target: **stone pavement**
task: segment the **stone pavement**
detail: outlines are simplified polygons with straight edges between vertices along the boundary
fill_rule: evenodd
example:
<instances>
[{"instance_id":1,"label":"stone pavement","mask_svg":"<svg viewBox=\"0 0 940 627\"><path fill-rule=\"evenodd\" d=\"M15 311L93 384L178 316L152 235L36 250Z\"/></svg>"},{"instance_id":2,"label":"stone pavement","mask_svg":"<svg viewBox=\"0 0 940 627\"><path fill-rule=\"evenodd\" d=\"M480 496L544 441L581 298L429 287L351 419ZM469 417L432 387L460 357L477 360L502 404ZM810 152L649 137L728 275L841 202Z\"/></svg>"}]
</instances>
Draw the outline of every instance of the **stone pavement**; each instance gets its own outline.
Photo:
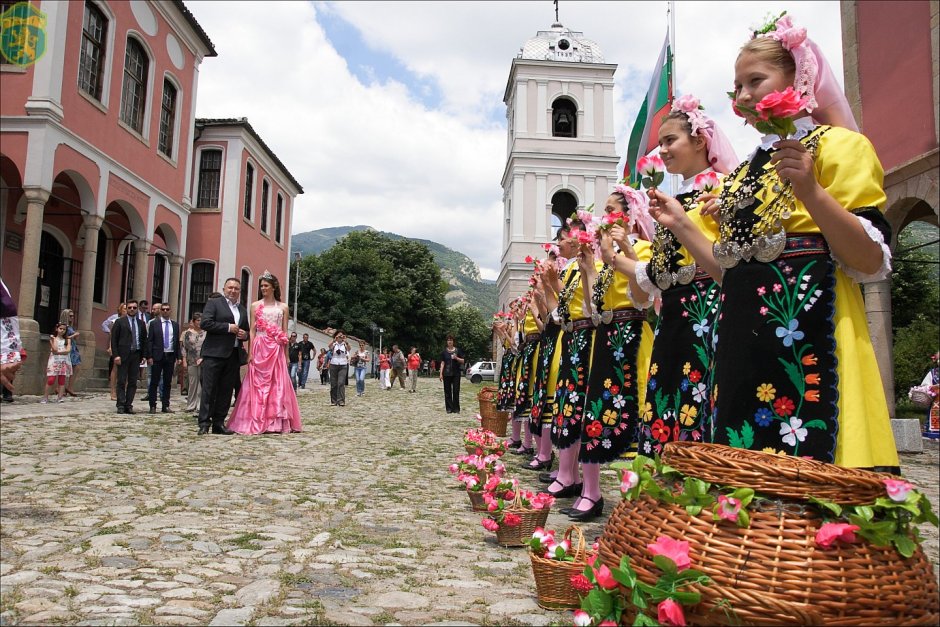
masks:
<instances>
[{"instance_id":1,"label":"stone pavement","mask_svg":"<svg viewBox=\"0 0 940 627\"><path fill-rule=\"evenodd\" d=\"M0 624L346 624L531 625L570 624L570 612L547 612L538 607L526 550L499 548L446 468L461 451L461 433L475 424L477 385L463 384L461 415L444 414L441 384L435 379L420 379L418 394L379 391L370 379L366 396L358 399L349 387L346 408L329 407L327 387L314 384L299 395L306 430L301 434L245 437L196 436L195 420L186 413L115 415L105 395L90 396L60 404L40 405L36 396L0 406ZM938 450L929 446L924 454L904 456L904 471L938 505ZM609 510L620 497L613 472L601 476ZM936 530L928 530L927 552L936 565L938 548ZM547 526L564 531L568 518L551 513ZM583 526L588 539L601 534L603 521ZM535 489L532 473L509 471ZM507 455L510 468L520 458Z\"/></svg>"}]
</instances>

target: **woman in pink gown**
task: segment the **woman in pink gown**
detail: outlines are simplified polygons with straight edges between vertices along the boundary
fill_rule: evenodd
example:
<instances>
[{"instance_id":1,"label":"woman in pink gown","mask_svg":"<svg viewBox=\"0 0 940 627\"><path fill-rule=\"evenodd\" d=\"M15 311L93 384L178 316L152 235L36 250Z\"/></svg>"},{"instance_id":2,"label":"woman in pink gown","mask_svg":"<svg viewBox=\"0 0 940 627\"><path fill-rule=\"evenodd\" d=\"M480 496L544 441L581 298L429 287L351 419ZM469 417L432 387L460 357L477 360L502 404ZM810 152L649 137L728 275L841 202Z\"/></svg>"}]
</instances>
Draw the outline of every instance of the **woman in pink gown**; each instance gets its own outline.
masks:
<instances>
[{"instance_id":1,"label":"woman in pink gown","mask_svg":"<svg viewBox=\"0 0 940 627\"><path fill-rule=\"evenodd\" d=\"M276 278L265 270L259 281L260 300L252 303L249 309L250 325L250 353L247 374L243 382L227 428L241 434L282 433L298 432L302 430L300 412L295 393L288 373L286 348L288 341L286 330L288 317L286 304L280 302L280 287Z\"/></svg>"}]
</instances>

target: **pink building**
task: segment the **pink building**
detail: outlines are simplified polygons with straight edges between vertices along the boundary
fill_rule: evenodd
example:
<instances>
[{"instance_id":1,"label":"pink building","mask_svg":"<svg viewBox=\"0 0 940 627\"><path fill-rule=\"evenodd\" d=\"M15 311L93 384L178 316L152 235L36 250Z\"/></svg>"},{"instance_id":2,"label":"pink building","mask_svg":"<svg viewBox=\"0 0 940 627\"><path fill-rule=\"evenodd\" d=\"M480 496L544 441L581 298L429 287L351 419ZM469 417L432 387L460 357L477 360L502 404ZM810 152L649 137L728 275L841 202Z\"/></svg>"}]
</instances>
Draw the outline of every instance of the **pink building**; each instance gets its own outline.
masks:
<instances>
[{"instance_id":1,"label":"pink building","mask_svg":"<svg viewBox=\"0 0 940 627\"><path fill-rule=\"evenodd\" d=\"M44 0L35 4L46 16L46 51L34 65L0 65L0 271L18 305L23 339L30 356L17 385L24 394L39 391L45 364L45 339L65 307L75 311L84 364L83 377L90 377L96 351L103 352L108 340L100 325L121 302L131 298L170 303L176 319L188 319L230 275L246 280L245 298L255 298L253 282L267 268L282 280L282 292L287 293L291 218L294 200L303 189L245 120L195 120L198 76L203 58L217 56L211 41L182 2L79 0L64 2ZM1 1L0 12L14 3Z\"/></svg>"}]
</instances>

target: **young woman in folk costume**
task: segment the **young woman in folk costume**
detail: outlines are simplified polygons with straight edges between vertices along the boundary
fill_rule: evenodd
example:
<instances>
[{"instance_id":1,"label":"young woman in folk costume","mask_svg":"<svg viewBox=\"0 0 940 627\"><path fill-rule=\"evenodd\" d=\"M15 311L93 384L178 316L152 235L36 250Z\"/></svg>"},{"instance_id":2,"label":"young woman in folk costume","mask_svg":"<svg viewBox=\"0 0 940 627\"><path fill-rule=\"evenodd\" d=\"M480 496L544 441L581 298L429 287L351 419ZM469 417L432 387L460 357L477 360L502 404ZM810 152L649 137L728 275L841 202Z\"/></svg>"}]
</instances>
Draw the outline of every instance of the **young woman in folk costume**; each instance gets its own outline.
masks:
<instances>
[{"instance_id":1,"label":"young woman in folk costume","mask_svg":"<svg viewBox=\"0 0 940 627\"><path fill-rule=\"evenodd\" d=\"M583 416L579 425L570 425L569 429L579 430L578 454L583 480L580 498L569 508L561 510L573 520L582 522L594 519L603 512L604 504L600 489L600 467L623 456L635 454L638 410L644 395L653 333L646 321L646 313L632 301L627 275L617 272L612 264L616 255L611 234L604 228L598 231L603 262L595 259L591 248L585 249L579 261L584 295L584 310L596 329L590 360L588 382L583 402ZM646 196L631 188L619 184L606 201L604 209L608 217L631 231L630 241L624 236L623 248L630 248L630 256L648 256L649 242L654 231L654 224L648 213ZM638 304L645 308L649 301Z\"/></svg>"},{"instance_id":2,"label":"young woman in folk costume","mask_svg":"<svg viewBox=\"0 0 940 627\"><path fill-rule=\"evenodd\" d=\"M531 434L540 436L535 458L520 468L536 471L550 470L554 459L550 429L557 410L555 391L557 385L561 352L564 339L562 331L561 318L557 314L559 309L567 310L569 301L577 287L579 277L576 260L572 258L577 253L577 241L569 236L570 226L566 224L560 227L556 236L557 246L543 266L543 271L537 279L536 286L542 294L536 298L537 306L543 310L545 322L539 348L539 362L533 389L529 424Z\"/></svg>"},{"instance_id":3,"label":"young woman in folk costume","mask_svg":"<svg viewBox=\"0 0 940 627\"><path fill-rule=\"evenodd\" d=\"M534 299L535 273L530 280L532 287L523 297L522 306L524 311L520 329L520 343L519 357L515 373L515 405L513 409L513 435L515 441L517 424L524 430L524 438L520 445L510 453L525 455L532 455L536 451L533 447L533 434L529 425L532 397L535 380L534 373L538 362L539 346L543 325L538 316L538 312Z\"/></svg>"},{"instance_id":4,"label":"young woman in folk costume","mask_svg":"<svg viewBox=\"0 0 940 627\"><path fill-rule=\"evenodd\" d=\"M790 106L797 131L790 139L767 135L752 155L725 179L717 199L707 202L702 212L716 214L721 228L712 252L723 273L719 311L715 331L715 363L712 386L715 443L808 457L841 465L898 472L898 459L858 283L882 279L890 273L889 228L880 210L884 206L883 169L870 142L859 133L845 99L821 50L786 16L780 16L743 46L735 64L734 104L751 126L761 122L750 113L769 94L783 114ZM658 194L652 204L665 205L668 199ZM783 93L792 86L796 95Z\"/></svg>"},{"instance_id":5,"label":"young woman in folk costume","mask_svg":"<svg viewBox=\"0 0 940 627\"><path fill-rule=\"evenodd\" d=\"M501 380L500 387L500 392L503 396L502 403L498 402L497 409L509 412L512 420L512 427L510 448L517 449L522 446L522 422L516 420L513 414L516 402L516 387L517 375L521 359L522 343L521 330L524 313L524 297L518 297L509 303L509 323L508 330L511 335L511 350L512 358L509 362L505 380Z\"/></svg>"},{"instance_id":6,"label":"young woman in folk costume","mask_svg":"<svg viewBox=\"0 0 940 627\"><path fill-rule=\"evenodd\" d=\"M514 344L514 335L512 314L508 312L497 312L494 316L493 329L499 342L502 346L503 351L498 375L496 379L497 386L496 409L500 411L510 411L514 404L513 367L516 357L516 348ZM516 444L512 441L510 445Z\"/></svg>"},{"instance_id":7,"label":"young woman in folk costume","mask_svg":"<svg viewBox=\"0 0 940 627\"><path fill-rule=\"evenodd\" d=\"M670 207L683 214L682 227L696 230L698 249L690 253L667 227L677 228L667 215L659 214L662 223L657 224L650 255L641 260L625 256L617 258L618 269L633 277L636 297L659 300L659 316L653 345L645 401L641 404L637 438L640 455L660 454L666 442L681 440L709 440L711 411L709 378L713 355L712 333L718 306L719 286L708 272L719 272L711 254L711 242L717 238L717 225L711 217L703 219L699 212L699 198L717 188L721 176L736 166L737 158L725 135L700 107L698 98L686 95L676 100L659 130L660 154L668 172L680 175L683 179L675 199L669 199ZM621 229L614 232L618 241L623 235Z\"/></svg>"}]
</instances>

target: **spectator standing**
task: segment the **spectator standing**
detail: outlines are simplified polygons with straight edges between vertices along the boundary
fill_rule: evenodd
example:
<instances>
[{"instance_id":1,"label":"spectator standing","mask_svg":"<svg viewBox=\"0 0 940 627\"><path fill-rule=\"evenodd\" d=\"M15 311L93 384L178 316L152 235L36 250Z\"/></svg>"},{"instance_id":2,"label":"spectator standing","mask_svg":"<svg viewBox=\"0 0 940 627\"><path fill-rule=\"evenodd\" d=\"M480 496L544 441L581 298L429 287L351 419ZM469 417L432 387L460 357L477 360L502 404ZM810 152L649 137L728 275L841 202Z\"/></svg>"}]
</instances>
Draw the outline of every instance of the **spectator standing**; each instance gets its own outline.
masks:
<instances>
[{"instance_id":1,"label":"spectator standing","mask_svg":"<svg viewBox=\"0 0 940 627\"><path fill-rule=\"evenodd\" d=\"M405 385L404 381L407 365L406 357L397 344L392 346L391 359L391 371L389 388L393 387L394 383L397 379L400 385L401 389L405 389Z\"/></svg>"},{"instance_id":2,"label":"spectator standing","mask_svg":"<svg viewBox=\"0 0 940 627\"><path fill-rule=\"evenodd\" d=\"M300 353L301 349L300 343L297 340L297 336L296 332L292 332L289 338L288 351L289 376L295 391L297 390L299 383Z\"/></svg>"},{"instance_id":3,"label":"spectator standing","mask_svg":"<svg viewBox=\"0 0 940 627\"><path fill-rule=\"evenodd\" d=\"M332 357L332 349L321 349L321 353L323 357L323 361L319 368L319 372L321 381L321 385L325 385L329 384L329 371L330 361Z\"/></svg>"},{"instance_id":4,"label":"spectator standing","mask_svg":"<svg viewBox=\"0 0 940 627\"><path fill-rule=\"evenodd\" d=\"M317 374L319 375L321 380L321 384L323 384L323 372L326 370L328 373L328 356L326 348L321 348L317 356L316 365Z\"/></svg>"},{"instance_id":5,"label":"spectator standing","mask_svg":"<svg viewBox=\"0 0 940 627\"><path fill-rule=\"evenodd\" d=\"M188 383L187 401L186 412L194 412L194 417L198 417L201 397L201 366L202 362L201 353L202 345L206 334L201 328L201 313L194 313L190 327L182 335L182 354L183 366L187 373Z\"/></svg>"},{"instance_id":6,"label":"spectator standing","mask_svg":"<svg viewBox=\"0 0 940 627\"><path fill-rule=\"evenodd\" d=\"M122 302L116 307L116 313L111 315L102 323L101 327L104 332L108 334L109 338L107 351L109 356L109 363L108 367L109 377L109 385L111 400L117 401L116 390L116 380L117 370L114 366L114 356L112 353L110 342L110 334L114 323L118 319L126 315L126 305Z\"/></svg>"},{"instance_id":7,"label":"spectator standing","mask_svg":"<svg viewBox=\"0 0 940 627\"><path fill-rule=\"evenodd\" d=\"M5 392L10 392L10 396L4 396L4 400L12 402L13 380L22 363L22 344L19 329L16 305L6 285L0 279L0 382Z\"/></svg>"},{"instance_id":8,"label":"spectator standing","mask_svg":"<svg viewBox=\"0 0 940 627\"><path fill-rule=\"evenodd\" d=\"M363 396L365 392L365 377L371 357L366 349L365 341L360 340L358 350L351 360L355 367L355 372L357 396Z\"/></svg>"},{"instance_id":9,"label":"spectator standing","mask_svg":"<svg viewBox=\"0 0 940 627\"><path fill-rule=\"evenodd\" d=\"M330 380L330 398L332 406L345 406L345 387L348 381L349 347L344 333L340 330L335 332L333 341L330 346L329 374Z\"/></svg>"},{"instance_id":10,"label":"spectator standing","mask_svg":"<svg viewBox=\"0 0 940 627\"><path fill-rule=\"evenodd\" d=\"M69 357L71 365L71 374L67 380L65 390L65 394L72 397L76 397L77 395L72 388L73 383L77 375L78 366L81 364L81 357L76 339L80 335L74 328L74 312L70 309L65 309L61 312L59 322L67 324L66 336L70 341L71 347Z\"/></svg>"},{"instance_id":11,"label":"spectator standing","mask_svg":"<svg viewBox=\"0 0 940 627\"><path fill-rule=\"evenodd\" d=\"M126 306L126 315L117 319L112 326L110 338L111 353L114 357L114 364L117 368L117 413L133 414L132 404L136 392L140 369L141 357L146 357L147 343L147 336L146 327L137 315L138 302L134 300L129 300Z\"/></svg>"},{"instance_id":12,"label":"spectator standing","mask_svg":"<svg viewBox=\"0 0 940 627\"><path fill-rule=\"evenodd\" d=\"M463 352L455 344L453 335L448 335L446 347L441 355L439 375L444 387L445 410L449 413L460 413L459 395L460 391L460 383L462 368L465 361Z\"/></svg>"},{"instance_id":13,"label":"spectator standing","mask_svg":"<svg viewBox=\"0 0 940 627\"><path fill-rule=\"evenodd\" d=\"M407 358L407 362L409 385L409 392L415 393L418 375L422 362L421 356L418 352L416 347L411 347L410 352Z\"/></svg>"},{"instance_id":14,"label":"spectator standing","mask_svg":"<svg viewBox=\"0 0 940 627\"><path fill-rule=\"evenodd\" d=\"M309 373L310 363L313 355L312 354L315 349L313 343L309 341L309 336L306 332L303 336L303 340L300 344L300 368L299 387L304 390Z\"/></svg>"},{"instance_id":15,"label":"spectator standing","mask_svg":"<svg viewBox=\"0 0 940 627\"><path fill-rule=\"evenodd\" d=\"M65 386L67 377L71 375L71 365L70 361L71 343L67 336L67 323L59 322L56 326L54 334L50 338L50 353L47 365L47 380L44 392L44 396L41 402L44 404L50 402L48 397L50 388L59 390L55 402L60 403L64 402Z\"/></svg>"},{"instance_id":16,"label":"spectator standing","mask_svg":"<svg viewBox=\"0 0 940 627\"><path fill-rule=\"evenodd\" d=\"M389 378L390 374L390 361L389 350L388 348L384 348L378 357L380 378L380 388L387 391L391 386Z\"/></svg>"},{"instance_id":17,"label":"spectator standing","mask_svg":"<svg viewBox=\"0 0 940 627\"><path fill-rule=\"evenodd\" d=\"M142 360L141 367L141 377L146 379L146 387L145 385L146 394L142 400L146 400L150 404L155 403L155 398L150 395L150 386L153 376L153 366ZM149 315L140 311L140 307L146 307L146 301L140 301L138 312L138 318L142 320L149 333L151 320L155 318L159 317L161 304L160 302L154 302ZM158 380L155 386L159 386L160 381Z\"/></svg>"},{"instance_id":18,"label":"spectator standing","mask_svg":"<svg viewBox=\"0 0 940 627\"><path fill-rule=\"evenodd\" d=\"M149 324L148 333L149 346L147 363L151 368L151 376L148 393L150 401L150 414L156 413L157 392L159 387L162 413L170 413L169 400L176 363L181 357L179 324L170 318L170 308L169 303L161 303L159 308L160 316L154 316Z\"/></svg>"}]
</instances>

